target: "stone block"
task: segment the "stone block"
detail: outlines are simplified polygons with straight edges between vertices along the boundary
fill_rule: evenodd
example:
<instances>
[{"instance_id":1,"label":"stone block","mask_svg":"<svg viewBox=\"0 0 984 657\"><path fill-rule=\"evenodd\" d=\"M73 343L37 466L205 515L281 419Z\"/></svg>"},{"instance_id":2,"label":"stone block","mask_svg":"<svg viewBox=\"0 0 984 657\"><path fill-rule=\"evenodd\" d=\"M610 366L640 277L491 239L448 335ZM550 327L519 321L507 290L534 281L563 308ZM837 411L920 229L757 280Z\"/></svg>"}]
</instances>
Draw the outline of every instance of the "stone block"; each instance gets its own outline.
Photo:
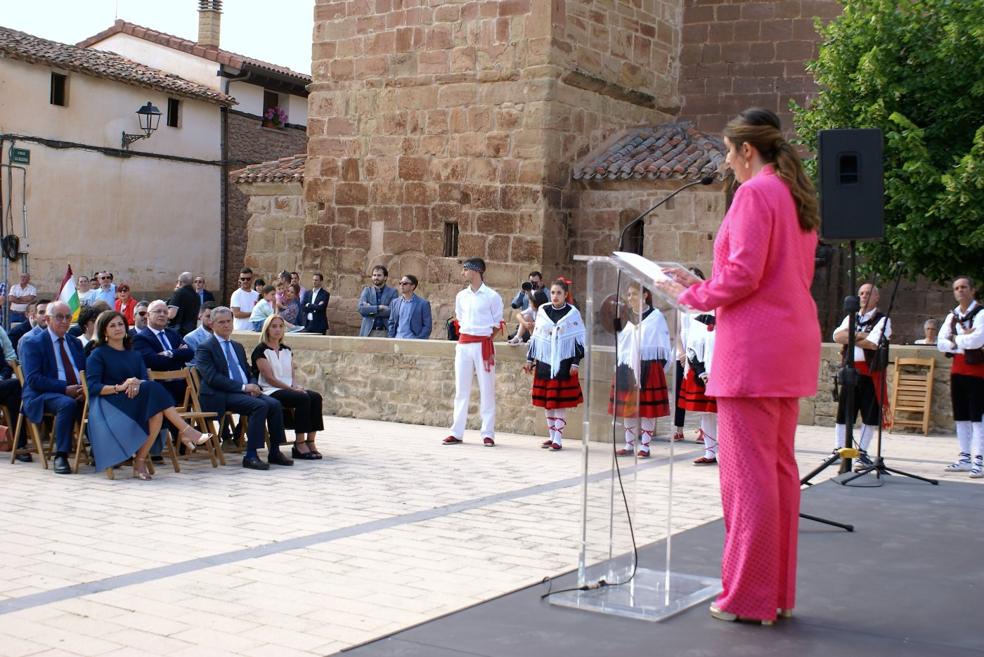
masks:
<instances>
[{"instance_id":1,"label":"stone block","mask_svg":"<svg viewBox=\"0 0 984 657\"><path fill-rule=\"evenodd\" d=\"M441 107L469 106L475 103L477 98L477 86L472 83L466 83L462 84L451 84L442 86L438 90L438 102Z\"/></svg>"},{"instance_id":2,"label":"stone block","mask_svg":"<svg viewBox=\"0 0 984 657\"><path fill-rule=\"evenodd\" d=\"M404 184L403 197L403 202L412 205L426 205L431 203L435 200L436 192L435 186L424 183L414 182Z\"/></svg>"},{"instance_id":3,"label":"stone block","mask_svg":"<svg viewBox=\"0 0 984 657\"><path fill-rule=\"evenodd\" d=\"M520 263L541 263L543 254L541 240L525 237L513 236L511 241L510 258L513 262Z\"/></svg>"},{"instance_id":4,"label":"stone block","mask_svg":"<svg viewBox=\"0 0 984 657\"><path fill-rule=\"evenodd\" d=\"M427 176L428 168L428 161L426 158L400 157L398 163L398 171L399 179L404 180L424 180Z\"/></svg>"},{"instance_id":5,"label":"stone block","mask_svg":"<svg viewBox=\"0 0 984 657\"><path fill-rule=\"evenodd\" d=\"M446 51L425 51L418 54L417 67L418 73L423 74L443 74L448 73L451 69L449 55Z\"/></svg>"},{"instance_id":6,"label":"stone block","mask_svg":"<svg viewBox=\"0 0 984 657\"><path fill-rule=\"evenodd\" d=\"M479 232L487 234L492 234L511 235L516 229L516 218L514 214L506 212L482 212L477 215L477 227Z\"/></svg>"},{"instance_id":7,"label":"stone block","mask_svg":"<svg viewBox=\"0 0 984 657\"><path fill-rule=\"evenodd\" d=\"M362 183L349 183L343 182L337 184L335 188L335 203L338 205L366 205L369 198L369 185Z\"/></svg>"}]
</instances>

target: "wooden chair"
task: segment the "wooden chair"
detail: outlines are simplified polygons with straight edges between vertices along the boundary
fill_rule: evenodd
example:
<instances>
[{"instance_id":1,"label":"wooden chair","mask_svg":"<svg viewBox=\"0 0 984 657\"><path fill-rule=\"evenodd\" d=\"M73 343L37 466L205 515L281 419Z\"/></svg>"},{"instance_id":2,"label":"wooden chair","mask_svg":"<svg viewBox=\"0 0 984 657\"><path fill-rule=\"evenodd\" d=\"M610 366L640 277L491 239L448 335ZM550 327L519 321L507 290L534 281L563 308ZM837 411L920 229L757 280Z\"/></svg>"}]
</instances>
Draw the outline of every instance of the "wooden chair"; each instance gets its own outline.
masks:
<instances>
[{"instance_id":1,"label":"wooden chair","mask_svg":"<svg viewBox=\"0 0 984 657\"><path fill-rule=\"evenodd\" d=\"M178 378L173 376L163 377L164 373L172 375L176 372L181 372L186 384L186 390L184 402L185 408L179 410L183 418L193 424L203 433L213 433L213 439L206 444L208 454L213 466L226 465L220 442L222 423L216 429L215 420L219 418L217 413L203 411L200 404L200 381L197 370L193 368L186 368L179 371L160 373L163 378Z\"/></svg>"},{"instance_id":2,"label":"wooden chair","mask_svg":"<svg viewBox=\"0 0 984 657\"><path fill-rule=\"evenodd\" d=\"M914 427L921 428L924 435L928 435L931 411L932 388L935 365L934 359L900 358L895 362L895 377L892 398L893 423L895 427Z\"/></svg>"},{"instance_id":3,"label":"wooden chair","mask_svg":"<svg viewBox=\"0 0 984 657\"><path fill-rule=\"evenodd\" d=\"M76 445L74 459L72 467L74 473L78 473L82 456L85 454L88 463L94 464L94 459L91 454L91 444L87 450L85 446L88 441L87 431L88 429L88 419L90 404L90 399L86 377L84 371L80 371L80 383L82 386L84 398L84 403L82 416L79 423L76 438ZM108 479L114 479L114 469L110 466L104 470Z\"/></svg>"},{"instance_id":4,"label":"wooden chair","mask_svg":"<svg viewBox=\"0 0 984 657\"><path fill-rule=\"evenodd\" d=\"M34 443L34 448L40 459L44 469L48 469L48 456L43 445L42 437L43 427L27 420L24 414L22 405L17 424L14 431L10 462L15 464L17 455L32 453L30 448L26 446L20 449L17 445L17 440L23 426L26 430L29 440ZM19 363L14 363L13 367L14 373L23 388L25 383L23 371ZM54 416L50 413L45 413L43 418L54 421Z\"/></svg>"}]
</instances>

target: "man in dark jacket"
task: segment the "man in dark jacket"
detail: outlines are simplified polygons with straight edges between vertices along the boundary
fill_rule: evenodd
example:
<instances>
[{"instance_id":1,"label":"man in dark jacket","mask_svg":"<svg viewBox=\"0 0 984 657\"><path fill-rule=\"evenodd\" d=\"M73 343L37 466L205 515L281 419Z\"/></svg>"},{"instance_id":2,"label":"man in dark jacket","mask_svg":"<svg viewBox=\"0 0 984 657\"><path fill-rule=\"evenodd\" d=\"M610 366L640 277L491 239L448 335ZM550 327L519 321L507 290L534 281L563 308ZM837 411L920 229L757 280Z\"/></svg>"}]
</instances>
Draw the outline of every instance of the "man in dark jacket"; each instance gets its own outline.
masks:
<instances>
[{"instance_id":1,"label":"man in dark jacket","mask_svg":"<svg viewBox=\"0 0 984 657\"><path fill-rule=\"evenodd\" d=\"M182 272L178 280L178 284L167 304L169 308L170 327L174 329L182 336L196 329L201 302L198 294L192 285L193 277L190 272Z\"/></svg>"}]
</instances>

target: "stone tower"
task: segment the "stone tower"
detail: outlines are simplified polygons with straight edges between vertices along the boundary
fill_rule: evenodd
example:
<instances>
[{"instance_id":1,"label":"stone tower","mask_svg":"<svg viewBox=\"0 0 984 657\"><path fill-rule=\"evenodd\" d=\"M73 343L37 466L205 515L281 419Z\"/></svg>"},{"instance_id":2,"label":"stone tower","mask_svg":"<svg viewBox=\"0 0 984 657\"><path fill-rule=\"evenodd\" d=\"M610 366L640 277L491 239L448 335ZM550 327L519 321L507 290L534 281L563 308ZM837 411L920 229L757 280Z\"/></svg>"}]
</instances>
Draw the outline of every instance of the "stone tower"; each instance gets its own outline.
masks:
<instances>
[{"instance_id":1,"label":"stone tower","mask_svg":"<svg viewBox=\"0 0 984 657\"><path fill-rule=\"evenodd\" d=\"M533 267L557 275L569 268L569 219L578 198L571 191L571 164L620 127L671 121L681 105L677 88L683 0L482 0L316 0L305 190L307 212L303 256L305 270L321 269L333 286L333 304L354 312L336 314L335 330L352 333L357 323L355 302L373 264L387 264L393 276L410 272L421 278L420 292L434 301L435 326L450 314L448 304L460 287L458 258L482 256L490 263L489 283L508 294Z\"/></svg>"}]
</instances>

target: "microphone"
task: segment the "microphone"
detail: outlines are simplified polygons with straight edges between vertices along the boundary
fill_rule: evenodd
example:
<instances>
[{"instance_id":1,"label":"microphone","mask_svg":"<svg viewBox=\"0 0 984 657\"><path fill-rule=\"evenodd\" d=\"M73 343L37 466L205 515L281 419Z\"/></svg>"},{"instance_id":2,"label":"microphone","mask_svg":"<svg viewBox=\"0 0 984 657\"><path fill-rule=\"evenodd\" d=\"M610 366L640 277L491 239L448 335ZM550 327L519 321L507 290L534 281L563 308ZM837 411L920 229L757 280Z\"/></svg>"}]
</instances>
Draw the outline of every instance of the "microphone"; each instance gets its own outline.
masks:
<instances>
[{"instance_id":1,"label":"microphone","mask_svg":"<svg viewBox=\"0 0 984 657\"><path fill-rule=\"evenodd\" d=\"M681 186L640 215L627 224L623 229L620 234L616 250L621 251L623 247L624 237L628 230L642 221L645 217L681 192L691 187L698 185L711 185L714 181L714 177L709 175L703 177L698 180L692 181Z\"/></svg>"}]
</instances>

